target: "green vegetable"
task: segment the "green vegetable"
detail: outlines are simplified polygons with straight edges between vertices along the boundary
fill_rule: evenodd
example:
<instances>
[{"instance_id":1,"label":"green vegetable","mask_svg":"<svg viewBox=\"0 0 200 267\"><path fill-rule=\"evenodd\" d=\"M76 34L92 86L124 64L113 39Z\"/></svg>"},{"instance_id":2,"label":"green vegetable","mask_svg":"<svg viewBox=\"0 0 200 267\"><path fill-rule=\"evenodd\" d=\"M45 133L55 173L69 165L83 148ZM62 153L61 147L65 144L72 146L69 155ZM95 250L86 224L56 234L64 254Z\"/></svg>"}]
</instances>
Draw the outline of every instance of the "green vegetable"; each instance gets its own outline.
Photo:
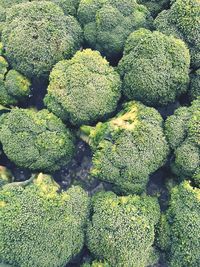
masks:
<instances>
[{"instance_id":1,"label":"green vegetable","mask_svg":"<svg viewBox=\"0 0 200 267\"><path fill-rule=\"evenodd\" d=\"M145 5L151 13L153 17L156 17L158 13L160 13L163 9L167 9L169 5L170 1L171 0L138 0L137 2L140 4Z\"/></svg>"},{"instance_id":2,"label":"green vegetable","mask_svg":"<svg viewBox=\"0 0 200 267\"><path fill-rule=\"evenodd\" d=\"M189 72L190 58L189 51L183 41L182 41L171 36L168 36L156 31L154 32L145 29L141 29L132 33L127 40L124 51L124 55L119 64L118 68L123 80L123 92L126 97L131 100L137 100L141 101L145 104L153 106L166 105L173 102L182 94L186 92L189 84Z\"/></svg>"},{"instance_id":3,"label":"green vegetable","mask_svg":"<svg viewBox=\"0 0 200 267\"><path fill-rule=\"evenodd\" d=\"M144 267L155 263L158 259L153 247L155 233L154 232L154 227L158 222L160 215L160 209L157 200L151 197L143 196L130 195L126 197L119 197L112 192L104 193L102 192L93 197L92 215L90 223L88 224L87 235L87 245L91 253L95 255L98 259L103 259L107 261L110 266L115 267L127 266Z\"/></svg>"},{"instance_id":4,"label":"green vegetable","mask_svg":"<svg viewBox=\"0 0 200 267\"><path fill-rule=\"evenodd\" d=\"M193 100L197 98L198 97L200 97L200 69L197 70L197 71L191 74L190 79L191 77L190 84L190 91L189 91L191 99Z\"/></svg>"},{"instance_id":5,"label":"green vegetable","mask_svg":"<svg viewBox=\"0 0 200 267\"><path fill-rule=\"evenodd\" d=\"M14 186L14 182L10 187L5 186L0 191L0 262L22 267L36 267L40 266L47 267L57 267L64 266L81 251L84 243L84 234L86 221L88 217L88 210L89 200L85 191L81 188L77 186L69 189L65 192L61 191L59 187L50 176L39 174L31 183L24 187L20 186Z\"/></svg>"},{"instance_id":6,"label":"green vegetable","mask_svg":"<svg viewBox=\"0 0 200 267\"><path fill-rule=\"evenodd\" d=\"M11 112L2 115L1 123L2 123L0 131L0 140L3 146L3 150L9 159L14 162L18 166L34 170L43 170L49 172L57 170L70 161L73 155L74 147L73 143L74 139L69 130L65 126L60 119L46 110L42 110L38 112L34 110L16 108L11 110Z\"/></svg>"},{"instance_id":7,"label":"green vegetable","mask_svg":"<svg viewBox=\"0 0 200 267\"><path fill-rule=\"evenodd\" d=\"M81 52L77 52L71 60L62 61L56 64L50 75L50 83L48 88L48 92L44 100L46 105L49 110L65 121L69 121L75 125L88 124L96 122L107 116L116 109L118 101L120 97L121 83L119 76L104 58L102 58L99 52L86 49Z\"/></svg>"},{"instance_id":8,"label":"green vegetable","mask_svg":"<svg viewBox=\"0 0 200 267\"><path fill-rule=\"evenodd\" d=\"M165 162L169 151L167 143L163 133L162 123L163 123L161 116L154 108L150 108L145 106L139 102L132 101L124 105L123 110L115 117L104 123L98 123L96 127L84 126L81 127L81 135L82 139L89 143L93 151L93 166L91 170L91 174L98 179L109 182L117 186L120 191L127 193L141 193L146 190L146 186L148 182L149 175L159 169Z\"/></svg>"}]
</instances>

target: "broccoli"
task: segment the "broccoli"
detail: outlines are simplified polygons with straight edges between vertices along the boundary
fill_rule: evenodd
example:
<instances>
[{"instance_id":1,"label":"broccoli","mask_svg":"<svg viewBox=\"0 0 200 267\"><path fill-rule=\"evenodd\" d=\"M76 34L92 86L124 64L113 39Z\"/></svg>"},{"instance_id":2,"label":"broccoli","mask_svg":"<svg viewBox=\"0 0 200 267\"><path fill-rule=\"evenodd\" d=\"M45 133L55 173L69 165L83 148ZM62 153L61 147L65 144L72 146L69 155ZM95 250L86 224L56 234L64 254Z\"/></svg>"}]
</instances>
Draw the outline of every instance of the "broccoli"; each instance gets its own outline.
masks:
<instances>
[{"instance_id":1,"label":"broccoli","mask_svg":"<svg viewBox=\"0 0 200 267\"><path fill-rule=\"evenodd\" d=\"M93 48L99 51L108 58L112 59L120 56L123 50L124 44L128 36L132 31L141 27L151 27L151 19L150 14L146 7L142 5L137 4L136 0L91 0L89 1L85 0L81 0L78 11L78 17L80 22L84 29L84 35L86 43L89 47Z\"/></svg>"},{"instance_id":2,"label":"broccoli","mask_svg":"<svg viewBox=\"0 0 200 267\"><path fill-rule=\"evenodd\" d=\"M119 64L118 69L123 80L123 92L126 97L131 100L139 100L148 105L153 106L159 106L166 105L175 101L182 93L186 92L189 84L189 72L190 58L189 51L185 45L184 42L171 36L167 36L157 31L153 32L146 29L141 29L132 33L128 38L125 46L124 55Z\"/></svg>"},{"instance_id":3,"label":"broccoli","mask_svg":"<svg viewBox=\"0 0 200 267\"><path fill-rule=\"evenodd\" d=\"M172 2L173 4L169 10L165 10L160 13L157 17L155 21L155 26L157 30L169 35L173 35L184 40L187 44L190 50L191 58L191 64L193 68L200 68L200 22L199 18L200 14L200 9L199 0L177 0Z\"/></svg>"},{"instance_id":4,"label":"broccoli","mask_svg":"<svg viewBox=\"0 0 200 267\"><path fill-rule=\"evenodd\" d=\"M63 120L68 121L75 125L88 124L96 122L109 114L115 110L121 94L121 82L119 76L104 58L102 58L99 52L88 49L76 53L74 57L70 60L61 61L55 65L50 75L50 83L48 89L48 93L45 98L44 101L48 109Z\"/></svg>"},{"instance_id":5,"label":"broccoli","mask_svg":"<svg viewBox=\"0 0 200 267\"><path fill-rule=\"evenodd\" d=\"M25 186L13 183L3 186L0 190L0 262L22 267L62 267L81 251L84 243L84 238L85 226L88 215L89 199L85 191L78 186L72 187L65 192L60 190L59 186L55 183L51 177L47 175L40 174L32 180L34 180Z\"/></svg>"},{"instance_id":6,"label":"broccoli","mask_svg":"<svg viewBox=\"0 0 200 267\"><path fill-rule=\"evenodd\" d=\"M70 15L75 16L77 12L78 7L80 0L48 0L52 2L53 2L62 8L64 12L66 15ZM2 6L4 8L9 8L13 5L19 4L21 3L37 1L42 1L40 0L0 0L0 6Z\"/></svg>"},{"instance_id":7,"label":"broccoli","mask_svg":"<svg viewBox=\"0 0 200 267\"><path fill-rule=\"evenodd\" d=\"M103 261L104 262L100 261L100 262L95 260L95 262L94 260L91 264L89 263L85 263L81 266L84 267L111 267L107 262Z\"/></svg>"},{"instance_id":8,"label":"broccoli","mask_svg":"<svg viewBox=\"0 0 200 267\"><path fill-rule=\"evenodd\" d=\"M171 0L138 0L137 2L140 4L145 5L151 13L153 17L156 17L158 13L162 11L163 9L167 9L169 5L170 1Z\"/></svg>"},{"instance_id":9,"label":"broccoli","mask_svg":"<svg viewBox=\"0 0 200 267\"><path fill-rule=\"evenodd\" d=\"M2 41L5 47L5 55L12 67L30 78L37 77L35 78L46 77L55 63L62 59L71 57L80 47L82 40L82 31L80 26L74 17L70 16L65 16L61 8L52 2L44 1L37 2L24 3L17 5L15 5L8 9L4 28L2 34Z\"/></svg>"},{"instance_id":10,"label":"broccoli","mask_svg":"<svg viewBox=\"0 0 200 267\"><path fill-rule=\"evenodd\" d=\"M166 252L167 257L170 267L182 267L184 266L199 267L200 259L200 216L199 218L200 210L200 189L192 188L188 181L184 181L184 182L177 186L173 188L171 194L171 198L168 209L165 214L162 215L157 232L158 232L157 244L162 250Z\"/></svg>"},{"instance_id":11,"label":"broccoli","mask_svg":"<svg viewBox=\"0 0 200 267\"><path fill-rule=\"evenodd\" d=\"M49 172L57 170L71 160L74 149L74 139L72 135L59 118L46 110L42 110L38 112L34 110L14 108L8 113L2 115L1 117L0 140L2 144L4 152L10 160L14 162L17 166L27 168L31 170L41 170Z\"/></svg>"},{"instance_id":12,"label":"broccoli","mask_svg":"<svg viewBox=\"0 0 200 267\"><path fill-rule=\"evenodd\" d=\"M124 105L124 109L113 118L105 123L98 123L96 127L84 126L81 127L81 135L82 139L89 143L93 152L93 166L91 170L91 175L101 180L109 182L116 186L121 192L128 193L142 193L146 188L149 176L164 164L168 155L169 150L166 139L165 139L162 126L163 122L162 118L158 112L153 108L147 107L139 102L133 101Z\"/></svg>"},{"instance_id":13,"label":"broccoli","mask_svg":"<svg viewBox=\"0 0 200 267\"><path fill-rule=\"evenodd\" d=\"M0 104L5 106L18 104L19 101L23 101L24 100L29 96L30 92L30 88L31 84L29 80L21 74L15 70L9 70L9 66L7 61L6 61L4 57L0 56Z\"/></svg>"},{"instance_id":14,"label":"broccoli","mask_svg":"<svg viewBox=\"0 0 200 267\"><path fill-rule=\"evenodd\" d=\"M173 115L167 118L165 125L165 133L170 146L174 153L174 159L172 162L172 171L178 176L182 178L186 178L187 177L191 178L192 176L200 165L200 98L193 101L191 107L181 107L176 110Z\"/></svg>"},{"instance_id":15,"label":"broccoli","mask_svg":"<svg viewBox=\"0 0 200 267\"><path fill-rule=\"evenodd\" d=\"M94 196L92 200L92 215L91 220L88 225L86 237L86 243L90 251L99 259L105 259L111 266L116 267L126 266L133 267L144 267L154 263L157 259L153 246L154 240L154 226L158 223L160 216L160 208L157 199L147 196L130 195L126 197L119 197L112 192L101 192Z\"/></svg>"},{"instance_id":16,"label":"broccoli","mask_svg":"<svg viewBox=\"0 0 200 267\"><path fill-rule=\"evenodd\" d=\"M9 170L5 167L0 165L0 188L4 185L9 183L12 182L12 175L10 171L11 170Z\"/></svg>"},{"instance_id":17,"label":"broccoli","mask_svg":"<svg viewBox=\"0 0 200 267\"><path fill-rule=\"evenodd\" d=\"M200 69L197 70L197 71L191 74L190 87L190 92L189 90L190 96L190 98L193 100L197 98L198 97L200 97Z\"/></svg>"}]
</instances>

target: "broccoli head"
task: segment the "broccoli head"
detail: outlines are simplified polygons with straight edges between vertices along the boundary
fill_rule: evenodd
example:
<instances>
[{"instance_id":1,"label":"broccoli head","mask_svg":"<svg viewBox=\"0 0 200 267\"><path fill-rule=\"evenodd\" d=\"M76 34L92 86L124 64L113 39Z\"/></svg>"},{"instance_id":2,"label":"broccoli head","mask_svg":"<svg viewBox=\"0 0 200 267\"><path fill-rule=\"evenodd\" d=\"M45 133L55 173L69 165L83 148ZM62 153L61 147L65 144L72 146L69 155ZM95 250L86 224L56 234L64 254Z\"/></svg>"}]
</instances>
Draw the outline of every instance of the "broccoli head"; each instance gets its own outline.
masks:
<instances>
[{"instance_id":1,"label":"broccoli head","mask_svg":"<svg viewBox=\"0 0 200 267\"><path fill-rule=\"evenodd\" d=\"M18 166L31 169L32 170L43 170L49 172L54 171L69 162L72 157L74 149L74 139L72 135L59 118L45 110L38 111L33 110L14 108L8 113L2 115L1 117L0 140L2 144L4 152L10 160L14 162Z\"/></svg>"},{"instance_id":2,"label":"broccoli head","mask_svg":"<svg viewBox=\"0 0 200 267\"><path fill-rule=\"evenodd\" d=\"M150 14L146 7L142 5L137 4L136 0L91 0L89 1L85 0L81 0L78 11L78 17L80 22L84 29L84 34L85 40L88 45L94 49L98 50L109 59L120 56L123 50L124 44L129 34L136 29L143 27L149 27L151 24L151 19Z\"/></svg>"},{"instance_id":3,"label":"broccoli head","mask_svg":"<svg viewBox=\"0 0 200 267\"><path fill-rule=\"evenodd\" d=\"M48 93L45 98L45 103L48 109L65 121L69 121L75 125L88 124L96 122L115 110L121 94L121 83L119 75L109 64L106 59L102 58L99 52L87 49L82 51L77 52L71 60L62 61L56 64L50 75L50 83L48 89Z\"/></svg>"},{"instance_id":4,"label":"broccoli head","mask_svg":"<svg viewBox=\"0 0 200 267\"><path fill-rule=\"evenodd\" d=\"M140 4L145 5L151 13L153 17L158 16L156 15L164 9L167 9L169 5L170 1L171 0L138 0L137 2Z\"/></svg>"},{"instance_id":5,"label":"broccoli head","mask_svg":"<svg viewBox=\"0 0 200 267\"><path fill-rule=\"evenodd\" d=\"M3 186L0 190L0 262L22 267L62 267L81 251L84 243L85 226L88 215L89 198L84 190L78 186L72 187L66 191L61 191L58 185L53 181L51 177L47 175L39 174L33 181L26 185L13 183Z\"/></svg>"},{"instance_id":6,"label":"broccoli head","mask_svg":"<svg viewBox=\"0 0 200 267\"><path fill-rule=\"evenodd\" d=\"M7 61L6 61L4 57L0 56L0 104L6 106L11 105L15 105L19 102L24 100L29 96L30 92L30 88L31 84L29 80L21 74L15 70L9 70L9 66Z\"/></svg>"},{"instance_id":7,"label":"broccoli head","mask_svg":"<svg viewBox=\"0 0 200 267\"><path fill-rule=\"evenodd\" d=\"M199 21L200 13L200 7L199 0L178 0L171 2L173 3L170 9L162 11L157 17L155 21L155 26L157 30L162 32L168 35L173 35L184 40L187 44L190 50L192 67L196 68L200 68L200 19Z\"/></svg>"},{"instance_id":8,"label":"broccoli head","mask_svg":"<svg viewBox=\"0 0 200 267\"><path fill-rule=\"evenodd\" d=\"M119 64L118 68L123 80L123 92L128 99L140 100L145 104L153 106L166 105L173 102L183 93L187 91L189 80L189 72L190 58L189 51L183 41L170 36L168 36L156 31L152 32L146 29L141 29L132 33L128 38L125 46L124 55Z\"/></svg>"},{"instance_id":9,"label":"broccoli head","mask_svg":"<svg viewBox=\"0 0 200 267\"><path fill-rule=\"evenodd\" d=\"M195 98L200 97L200 69L197 70L197 71L191 74L190 87L190 96L192 100L197 99Z\"/></svg>"},{"instance_id":10,"label":"broccoli head","mask_svg":"<svg viewBox=\"0 0 200 267\"><path fill-rule=\"evenodd\" d=\"M171 194L171 198L168 209L165 214L162 215L158 228L158 233L157 244L162 250L166 252L167 258L169 262L169 267L181 267L186 266L199 267L200 257L200 193L200 189L192 188L188 181L184 181L183 183L173 188Z\"/></svg>"},{"instance_id":11,"label":"broccoli head","mask_svg":"<svg viewBox=\"0 0 200 267\"><path fill-rule=\"evenodd\" d=\"M164 164L168 155L168 147L167 142L164 136L162 125L163 121L159 113L153 108L147 107L139 102L132 101L124 105L124 109L115 117L104 123L98 123L96 127L84 126L81 127L81 136L85 141L89 143L93 151L93 166L91 170L91 174L98 179L109 182L117 186L120 191L127 193L142 193L146 188L148 180L150 174L154 172Z\"/></svg>"},{"instance_id":12,"label":"broccoli head","mask_svg":"<svg viewBox=\"0 0 200 267\"><path fill-rule=\"evenodd\" d=\"M92 215L91 220L88 225L86 237L86 242L89 249L98 259L105 259L111 266L118 267L125 266L144 267L154 263L157 259L153 246L154 240L154 226L158 223L160 216L160 208L157 200L151 197L145 196L130 195L126 197L119 197L112 192L105 193L101 192L94 196L92 202Z\"/></svg>"},{"instance_id":13,"label":"broccoli head","mask_svg":"<svg viewBox=\"0 0 200 267\"><path fill-rule=\"evenodd\" d=\"M177 109L173 115L167 118L165 125L165 133L170 146L174 153L174 159L172 162L172 169L174 173L183 178L190 177L190 179L200 165L200 98L194 101L190 107L181 107Z\"/></svg>"},{"instance_id":14,"label":"broccoli head","mask_svg":"<svg viewBox=\"0 0 200 267\"><path fill-rule=\"evenodd\" d=\"M5 55L12 67L31 78L36 77L46 76L49 72L55 63L64 58L68 58L74 54L80 47L82 39L82 30L75 18L71 16L65 16L61 8L52 2L44 1L37 2L32 2L24 3L17 5L15 5L8 9L4 28L2 34L2 41L5 47Z\"/></svg>"}]
</instances>

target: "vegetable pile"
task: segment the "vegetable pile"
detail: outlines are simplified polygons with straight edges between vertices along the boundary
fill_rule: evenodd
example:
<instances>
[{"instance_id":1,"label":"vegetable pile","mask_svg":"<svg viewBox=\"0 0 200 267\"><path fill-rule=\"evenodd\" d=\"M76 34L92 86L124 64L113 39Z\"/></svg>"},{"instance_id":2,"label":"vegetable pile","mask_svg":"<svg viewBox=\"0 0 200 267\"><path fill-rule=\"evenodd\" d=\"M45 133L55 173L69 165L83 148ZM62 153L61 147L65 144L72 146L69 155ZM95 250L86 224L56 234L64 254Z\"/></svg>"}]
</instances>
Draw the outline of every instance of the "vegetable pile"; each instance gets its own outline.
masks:
<instances>
[{"instance_id":1,"label":"vegetable pile","mask_svg":"<svg viewBox=\"0 0 200 267\"><path fill-rule=\"evenodd\" d=\"M14 0L0 0L0 267L200 267L200 4L198 0Z\"/></svg>"}]
</instances>

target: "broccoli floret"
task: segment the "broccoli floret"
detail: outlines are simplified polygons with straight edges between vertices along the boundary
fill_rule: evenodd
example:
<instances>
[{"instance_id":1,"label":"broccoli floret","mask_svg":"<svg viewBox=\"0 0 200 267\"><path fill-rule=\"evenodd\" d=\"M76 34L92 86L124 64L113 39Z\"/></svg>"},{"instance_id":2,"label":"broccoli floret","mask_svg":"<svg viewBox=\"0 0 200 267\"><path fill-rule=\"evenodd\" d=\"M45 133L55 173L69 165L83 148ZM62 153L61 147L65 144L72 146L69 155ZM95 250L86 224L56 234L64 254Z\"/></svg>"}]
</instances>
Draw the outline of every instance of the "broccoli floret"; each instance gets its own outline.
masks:
<instances>
[{"instance_id":1,"label":"broccoli floret","mask_svg":"<svg viewBox=\"0 0 200 267\"><path fill-rule=\"evenodd\" d=\"M151 13L153 17L158 16L156 15L164 9L167 9L169 5L170 1L171 0L138 0L137 2L140 4L145 5Z\"/></svg>"},{"instance_id":2,"label":"broccoli floret","mask_svg":"<svg viewBox=\"0 0 200 267\"><path fill-rule=\"evenodd\" d=\"M109 64L106 59L102 58L99 52L86 49L81 52L77 52L71 60L62 61L56 64L50 75L50 83L48 89L48 93L44 100L46 105L49 110L65 121L70 121L72 124L77 125L94 123L108 115L116 109L118 101L121 95L121 83L119 75Z\"/></svg>"},{"instance_id":3,"label":"broccoli floret","mask_svg":"<svg viewBox=\"0 0 200 267\"><path fill-rule=\"evenodd\" d=\"M82 132L81 136L85 141L89 143L93 151L93 166L91 170L91 175L101 180L110 182L118 187L120 191L127 193L142 193L146 188L148 180L150 174L154 172L165 163L168 153L168 145L163 133L162 125L163 121L159 113L153 108L149 108L138 102L133 101L124 105L124 109L114 118L104 123L98 123L96 127L84 126L80 127Z\"/></svg>"},{"instance_id":4,"label":"broccoli floret","mask_svg":"<svg viewBox=\"0 0 200 267\"><path fill-rule=\"evenodd\" d=\"M30 92L30 88L31 84L29 80L21 74L15 70L9 70L9 66L6 60L1 56L0 57L0 104L6 106L11 105L15 105L19 102L24 100L29 96Z\"/></svg>"},{"instance_id":5,"label":"broccoli floret","mask_svg":"<svg viewBox=\"0 0 200 267\"><path fill-rule=\"evenodd\" d=\"M10 183L12 180L12 175L10 171L11 170L9 170L5 167L0 165L0 188L4 185Z\"/></svg>"},{"instance_id":6,"label":"broccoli floret","mask_svg":"<svg viewBox=\"0 0 200 267\"><path fill-rule=\"evenodd\" d=\"M190 107L181 107L177 109L173 115L167 118L165 125L165 133L170 146L174 153L174 159L172 162L172 171L179 176L183 178L187 177L191 178L192 176L200 165L200 99L194 100Z\"/></svg>"},{"instance_id":7,"label":"broccoli floret","mask_svg":"<svg viewBox=\"0 0 200 267\"><path fill-rule=\"evenodd\" d=\"M145 6L137 4L136 0L104 0L106 1L98 0L81 0L78 11L78 17L80 22L84 29L84 35L86 44L95 49L99 51L109 59L114 58L120 56L123 50L124 44L128 36L132 31L141 27L149 27L151 23L150 13Z\"/></svg>"},{"instance_id":8,"label":"broccoli floret","mask_svg":"<svg viewBox=\"0 0 200 267\"><path fill-rule=\"evenodd\" d=\"M84 267L112 267L105 261L98 261L96 260L91 263L85 263L81 266Z\"/></svg>"},{"instance_id":9,"label":"broccoli floret","mask_svg":"<svg viewBox=\"0 0 200 267\"><path fill-rule=\"evenodd\" d=\"M77 186L71 188L64 192L60 190L59 186L53 181L51 177L47 175L39 174L33 181L25 186L15 185L15 183L3 186L0 192L0 258L0 262L22 267L58 267L63 266L81 251L84 243L84 234L86 221L88 217L88 208L89 200L85 191L81 188Z\"/></svg>"},{"instance_id":10,"label":"broccoli floret","mask_svg":"<svg viewBox=\"0 0 200 267\"><path fill-rule=\"evenodd\" d=\"M152 260L156 258L153 246L154 240L154 227L159 220L160 214L160 208L157 199L146 196L142 196L130 195L126 197L119 197L112 192L105 193L101 192L94 196L92 200L92 216L87 228L86 243L90 251L99 259L104 259L112 266L118 267L125 266L132 266L137 267L146 266L153 263Z\"/></svg>"},{"instance_id":11,"label":"broccoli floret","mask_svg":"<svg viewBox=\"0 0 200 267\"><path fill-rule=\"evenodd\" d=\"M77 12L78 7L80 0L48 0L56 4L61 7L66 15L70 15L75 16ZM37 1L43 1L41 0L0 0L0 6L2 6L4 8L9 8L13 5L19 4L21 3Z\"/></svg>"},{"instance_id":12,"label":"broccoli floret","mask_svg":"<svg viewBox=\"0 0 200 267\"><path fill-rule=\"evenodd\" d=\"M141 29L132 33L128 38L125 46L124 55L119 64L118 68L123 80L123 92L128 99L133 100L140 100L145 104L153 106L166 105L175 101L182 93L186 92L189 84L189 72L190 58L189 51L183 41L170 36L168 36L156 31L152 32L146 29Z\"/></svg>"},{"instance_id":13,"label":"broccoli floret","mask_svg":"<svg viewBox=\"0 0 200 267\"><path fill-rule=\"evenodd\" d=\"M197 71L191 74L190 87L190 91L189 91L191 99L193 100L197 98L198 97L200 97L200 69L197 70Z\"/></svg>"},{"instance_id":14,"label":"broccoli floret","mask_svg":"<svg viewBox=\"0 0 200 267\"><path fill-rule=\"evenodd\" d=\"M10 160L14 162L18 166L31 169L32 170L43 170L49 172L56 170L70 161L72 157L74 149L74 145L73 143L74 139L72 135L59 118L46 110L42 110L38 112L34 110L14 108L8 113L2 115L2 123L0 131L0 140L2 144L4 152Z\"/></svg>"},{"instance_id":15,"label":"broccoli floret","mask_svg":"<svg viewBox=\"0 0 200 267\"><path fill-rule=\"evenodd\" d=\"M8 9L4 28L2 34L2 41L5 47L5 55L12 67L31 78L36 77L46 77L53 66L56 63L60 60L72 56L80 47L82 39L82 31L80 26L74 17L70 16L65 16L61 8L52 2L44 1L36 2L32 2L15 5Z\"/></svg>"},{"instance_id":16,"label":"broccoli floret","mask_svg":"<svg viewBox=\"0 0 200 267\"><path fill-rule=\"evenodd\" d=\"M157 17L155 21L155 27L160 31L164 33L169 35L173 35L184 40L187 44L190 50L192 67L196 68L200 68L200 22L199 18L200 14L200 9L199 0L177 0L173 2L173 6L172 4L171 9L162 11Z\"/></svg>"},{"instance_id":17,"label":"broccoli floret","mask_svg":"<svg viewBox=\"0 0 200 267\"><path fill-rule=\"evenodd\" d=\"M158 234L157 243L160 248L166 252L167 258L169 262L169 267L181 267L186 266L199 267L200 257L200 194L200 190L192 188L188 181L184 181L183 183L176 187L172 189L171 198L168 209L164 215L163 213L158 229Z\"/></svg>"}]
</instances>

